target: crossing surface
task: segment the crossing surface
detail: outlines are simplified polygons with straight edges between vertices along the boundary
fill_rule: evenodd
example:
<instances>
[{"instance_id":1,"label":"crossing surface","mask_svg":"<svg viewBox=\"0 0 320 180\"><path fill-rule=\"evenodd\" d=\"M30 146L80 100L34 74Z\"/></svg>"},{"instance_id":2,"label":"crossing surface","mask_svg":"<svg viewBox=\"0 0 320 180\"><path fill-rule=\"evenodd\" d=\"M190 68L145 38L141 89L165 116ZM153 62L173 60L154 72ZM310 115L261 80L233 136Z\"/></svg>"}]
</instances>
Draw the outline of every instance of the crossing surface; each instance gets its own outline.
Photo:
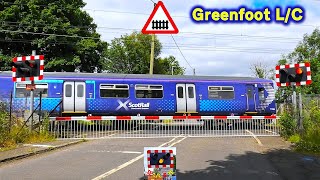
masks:
<instances>
[{"instance_id":1,"label":"crossing surface","mask_svg":"<svg viewBox=\"0 0 320 180\"><path fill-rule=\"evenodd\" d=\"M272 161L273 156L268 157L270 153L278 154L277 152L288 146L278 137L269 137L259 138L261 145L253 137L241 138L194 138L182 136L178 136L174 138L146 139L107 139L93 140L69 147L25 159L0 165L0 170L1 178L6 179L92 179L109 179L113 180L124 179L143 179L143 148L153 146L172 146L177 148L177 177L184 180L193 179L235 179L233 178L242 179L286 179L289 173L282 174L283 170L276 165L277 161ZM293 163L287 162L285 169L295 168ZM292 177L304 177L302 172L302 176L292 175ZM269 149L278 149L268 153ZM283 153L285 156L291 153Z\"/></svg>"}]
</instances>

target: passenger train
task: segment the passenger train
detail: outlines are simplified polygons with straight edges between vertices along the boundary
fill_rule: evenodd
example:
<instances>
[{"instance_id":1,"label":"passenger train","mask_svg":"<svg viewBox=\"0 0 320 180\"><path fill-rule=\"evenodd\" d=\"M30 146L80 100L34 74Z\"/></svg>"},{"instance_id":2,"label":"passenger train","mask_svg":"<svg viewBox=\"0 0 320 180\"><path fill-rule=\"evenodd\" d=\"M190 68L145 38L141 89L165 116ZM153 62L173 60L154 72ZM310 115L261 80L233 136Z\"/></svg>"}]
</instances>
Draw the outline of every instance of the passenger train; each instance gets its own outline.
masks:
<instances>
[{"instance_id":1,"label":"passenger train","mask_svg":"<svg viewBox=\"0 0 320 180\"><path fill-rule=\"evenodd\" d=\"M36 81L35 100L34 106L38 105L40 92L42 92L42 110L47 111L54 111L58 115L66 116L75 115L91 115L95 116L104 115L164 115L203 115L271 115L276 113L275 95L273 81L269 80L246 77L213 76L161 75L131 74L89 73L46 72L45 72L43 80ZM29 108L28 98L30 95L30 91L26 89L26 85L31 82L13 82L11 72L0 72L0 100L9 102L10 92L13 92L13 109L17 110Z\"/></svg>"}]
</instances>

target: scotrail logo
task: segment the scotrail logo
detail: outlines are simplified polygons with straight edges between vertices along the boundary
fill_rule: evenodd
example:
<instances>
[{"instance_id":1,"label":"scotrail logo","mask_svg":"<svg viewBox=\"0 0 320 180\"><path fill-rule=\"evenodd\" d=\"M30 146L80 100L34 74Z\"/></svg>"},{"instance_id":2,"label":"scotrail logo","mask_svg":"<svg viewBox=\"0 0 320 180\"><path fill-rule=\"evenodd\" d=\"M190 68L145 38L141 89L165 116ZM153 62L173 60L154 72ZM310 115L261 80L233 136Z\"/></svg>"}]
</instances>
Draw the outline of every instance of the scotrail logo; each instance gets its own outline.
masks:
<instances>
[{"instance_id":1,"label":"scotrail logo","mask_svg":"<svg viewBox=\"0 0 320 180\"><path fill-rule=\"evenodd\" d=\"M133 109L149 109L150 107L150 103L133 103L129 101L131 100L128 100L123 103L122 101L118 100L119 106L115 109L118 110L122 108L123 108L127 111L130 109L128 108Z\"/></svg>"}]
</instances>

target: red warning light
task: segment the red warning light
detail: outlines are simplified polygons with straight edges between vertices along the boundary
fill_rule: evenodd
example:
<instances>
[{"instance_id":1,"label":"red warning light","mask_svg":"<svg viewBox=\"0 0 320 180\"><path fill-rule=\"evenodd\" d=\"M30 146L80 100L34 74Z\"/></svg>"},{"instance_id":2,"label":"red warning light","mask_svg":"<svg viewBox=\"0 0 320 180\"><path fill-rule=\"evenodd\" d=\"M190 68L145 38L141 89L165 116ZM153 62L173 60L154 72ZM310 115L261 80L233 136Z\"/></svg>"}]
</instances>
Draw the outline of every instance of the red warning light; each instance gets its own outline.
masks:
<instances>
[{"instance_id":1,"label":"red warning light","mask_svg":"<svg viewBox=\"0 0 320 180\"><path fill-rule=\"evenodd\" d=\"M296 70L296 74L301 75L303 72L302 68L297 68Z\"/></svg>"}]
</instances>

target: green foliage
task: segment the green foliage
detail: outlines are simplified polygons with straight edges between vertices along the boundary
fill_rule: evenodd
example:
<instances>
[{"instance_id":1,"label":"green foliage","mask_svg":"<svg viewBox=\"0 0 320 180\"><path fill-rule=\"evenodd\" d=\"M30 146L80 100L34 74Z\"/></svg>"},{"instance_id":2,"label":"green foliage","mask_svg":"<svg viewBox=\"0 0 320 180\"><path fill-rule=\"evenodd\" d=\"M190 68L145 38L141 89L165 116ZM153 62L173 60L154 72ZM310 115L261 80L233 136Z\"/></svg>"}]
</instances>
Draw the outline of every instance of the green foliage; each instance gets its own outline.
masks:
<instances>
[{"instance_id":1,"label":"green foliage","mask_svg":"<svg viewBox=\"0 0 320 180\"><path fill-rule=\"evenodd\" d=\"M320 110L316 102L315 101L311 101L305 108L303 123L303 127L304 129L300 136L302 140L297 143L297 150L311 152L316 153L320 153Z\"/></svg>"},{"instance_id":2,"label":"green foliage","mask_svg":"<svg viewBox=\"0 0 320 180\"><path fill-rule=\"evenodd\" d=\"M48 130L49 124L49 120L47 116L45 117L41 127L41 131L40 132L30 131L29 127L23 126L25 120L12 116L11 120L11 124L9 121L9 113L2 109L1 111L0 109L0 148L1 150L11 148L16 146L17 144L22 143L23 143L45 142L54 140L54 137L50 134Z\"/></svg>"},{"instance_id":3,"label":"green foliage","mask_svg":"<svg viewBox=\"0 0 320 180\"><path fill-rule=\"evenodd\" d=\"M94 72L96 67L99 73L104 69L108 72L117 73L145 74L149 73L150 62L151 36L135 32L129 35L122 36L111 41L111 44L101 41L100 36L96 31L97 25L93 23L93 18L85 11L81 9L86 5L82 0L75 0L71 1L59 0L13 0L0 3L0 41L3 40L0 44L0 66L2 71L11 69L10 63L15 56L25 56L31 54L32 50L36 50L38 54L45 54L45 71L62 71L73 72L76 70L83 72ZM155 40L154 63L154 74L171 74L171 67L174 66L174 74L184 74L184 70L173 56L163 58L159 57L161 52L162 45L156 37Z\"/></svg>"},{"instance_id":4,"label":"green foliage","mask_svg":"<svg viewBox=\"0 0 320 180\"><path fill-rule=\"evenodd\" d=\"M170 57L163 58L159 58L155 61L154 70L155 74L162 74L171 75L173 69L173 75L183 75L185 70L185 68L181 67L179 64L179 63L174 56L168 56Z\"/></svg>"},{"instance_id":5,"label":"green foliage","mask_svg":"<svg viewBox=\"0 0 320 180\"><path fill-rule=\"evenodd\" d=\"M296 121L291 114L292 113L288 113L286 112L282 114L279 122L281 127L281 135L287 139L288 138L291 136L293 136L296 132Z\"/></svg>"},{"instance_id":6,"label":"green foliage","mask_svg":"<svg viewBox=\"0 0 320 180\"><path fill-rule=\"evenodd\" d=\"M0 56L1 58L0 67L8 67L12 57L31 54L31 50L37 50L37 54L45 54L45 65L46 71L74 71L76 67L83 71L92 72L95 66L100 67L100 63L101 55L106 43L101 42L100 36L96 31L96 26L93 22L93 18L90 17L88 13L81 9L86 5L82 0L75 0L71 1L59 0L13 0L0 3L0 38L7 40L0 43Z\"/></svg>"},{"instance_id":7,"label":"green foliage","mask_svg":"<svg viewBox=\"0 0 320 180\"><path fill-rule=\"evenodd\" d=\"M3 147L7 138L7 134L9 133L9 123L8 118L9 120L9 114L2 109L0 109L0 148L2 145Z\"/></svg>"},{"instance_id":8,"label":"green foliage","mask_svg":"<svg viewBox=\"0 0 320 180\"><path fill-rule=\"evenodd\" d=\"M294 143L298 143L300 140L301 139L299 135L297 134L295 134L291 136L287 139L291 142Z\"/></svg>"},{"instance_id":9,"label":"green foliage","mask_svg":"<svg viewBox=\"0 0 320 180\"><path fill-rule=\"evenodd\" d=\"M274 68L270 68L267 64L260 61L253 63L250 67L250 69L255 77L265 79L274 79Z\"/></svg>"},{"instance_id":10,"label":"green foliage","mask_svg":"<svg viewBox=\"0 0 320 180\"><path fill-rule=\"evenodd\" d=\"M282 127L282 131L281 135L286 138L291 142L295 143L295 149L301 152L316 153L320 153L320 109L315 101L312 101L308 104L306 104L304 109L303 116L303 130L299 131L299 133L298 133L296 120L291 116L292 112L287 112L282 115L280 121L280 123Z\"/></svg>"},{"instance_id":11,"label":"green foliage","mask_svg":"<svg viewBox=\"0 0 320 180\"><path fill-rule=\"evenodd\" d=\"M150 67L150 55L152 39L152 36L136 32L131 33L133 34L121 36L120 38L116 38L111 42L109 47L104 51L103 69L109 72L114 73L139 74L148 74ZM154 74L171 74L171 67L174 66L174 74L183 74L184 70L179 64L177 60L172 56L165 58L158 57L160 56L162 46L160 42L157 37L155 37L154 58Z\"/></svg>"},{"instance_id":12,"label":"green foliage","mask_svg":"<svg viewBox=\"0 0 320 180\"><path fill-rule=\"evenodd\" d=\"M306 34L303 39L297 46L294 51L289 54L285 56L280 60L278 62L279 65L283 65L291 62L293 59L295 63L310 62L311 66L312 78L312 84L307 86L305 86L297 87L297 92L301 92L304 94L320 94L320 39L320 33L319 29L315 29L310 35ZM284 98L281 98L283 94L291 95L292 91L290 87L281 87L277 92L276 97L278 98L279 102L283 102Z\"/></svg>"},{"instance_id":13,"label":"green foliage","mask_svg":"<svg viewBox=\"0 0 320 180\"><path fill-rule=\"evenodd\" d=\"M78 121L79 126L80 125L87 126L94 125L94 122L92 121L85 120L82 120Z\"/></svg>"}]
</instances>

